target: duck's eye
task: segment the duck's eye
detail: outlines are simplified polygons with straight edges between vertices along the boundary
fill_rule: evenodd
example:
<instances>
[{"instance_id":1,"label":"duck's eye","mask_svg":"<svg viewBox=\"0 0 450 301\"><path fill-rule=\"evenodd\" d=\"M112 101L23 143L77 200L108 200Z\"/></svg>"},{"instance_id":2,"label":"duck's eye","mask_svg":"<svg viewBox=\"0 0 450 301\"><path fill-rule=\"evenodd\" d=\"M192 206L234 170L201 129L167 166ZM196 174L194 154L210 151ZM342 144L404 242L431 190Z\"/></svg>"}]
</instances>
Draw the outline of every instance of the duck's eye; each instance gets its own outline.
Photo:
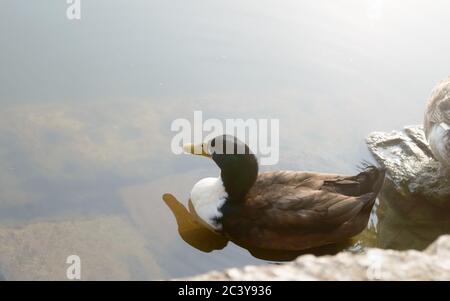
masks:
<instances>
[{"instance_id":1,"label":"duck's eye","mask_svg":"<svg viewBox=\"0 0 450 301\"><path fill-rule=\"evenodd\" d=\"M205 149L211 156L214 152L214 148L215 150L214 145L216 145L212 142L214 141L211 141L204 146L205 147L207 148Z\"/></svg>"}]
</instances>

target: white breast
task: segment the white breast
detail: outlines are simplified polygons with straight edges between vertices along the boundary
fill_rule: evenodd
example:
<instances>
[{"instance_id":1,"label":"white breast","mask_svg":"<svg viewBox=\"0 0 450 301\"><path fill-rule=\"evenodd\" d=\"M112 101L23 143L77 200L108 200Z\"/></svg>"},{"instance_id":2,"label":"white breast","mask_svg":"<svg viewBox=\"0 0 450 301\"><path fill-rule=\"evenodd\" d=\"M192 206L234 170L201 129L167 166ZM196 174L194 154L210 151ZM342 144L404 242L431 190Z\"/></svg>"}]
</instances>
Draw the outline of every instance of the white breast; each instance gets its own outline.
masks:
<instances>
[{"instance_id":1,"label":"white breast","mask_svg":"<svg viewBox=\"0 0 450 301\"><path fill-rule=\"evenodd\" d=\"M448 131L444 126L438 125L434 125L429 135L429 143L433 154L439 162L440 161L444 166L450 167L450 154L447 150L447 145L450 141L448 140L447 131Z\"/></svg>"},{"instance_id":2,"label":"white breast","mask_svg":"<svg viewBox=\"0 0 450 301\"><path fill-rule=\"evenodd\" d=\"M221 178L204 178L195 184L191 192L191 201L197 215L201 219L205 225L214 230L221 230L221 225L216 224L215 219L220 218L222 215L219 209L224 203L228 195L225 190Z\"/></svg>"}]
</instances>

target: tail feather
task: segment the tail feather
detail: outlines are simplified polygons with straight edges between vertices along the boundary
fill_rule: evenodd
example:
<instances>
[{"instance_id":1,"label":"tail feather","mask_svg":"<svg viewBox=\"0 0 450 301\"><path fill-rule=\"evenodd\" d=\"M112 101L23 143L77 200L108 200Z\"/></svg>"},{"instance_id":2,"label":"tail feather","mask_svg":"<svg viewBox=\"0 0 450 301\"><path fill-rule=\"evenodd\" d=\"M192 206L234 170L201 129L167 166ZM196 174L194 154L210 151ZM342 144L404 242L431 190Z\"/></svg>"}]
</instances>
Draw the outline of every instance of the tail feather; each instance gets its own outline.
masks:
<instances>
[{"instance_id":1,"label":"tail feather","mask_svg":"<svg viewBox=\"0 0 450 301\"><path fill-rule=\"evenodd\" d=\"M360 184L361 189L361 193L367 193L374 192L378 194L382 187L385 179L386 169L382 167L376 167L372 165L366 167L366 168L356 176L356 178Z\"/></svg>"},{"instance_id":2,"label":"tail feather","mask_svg":"<svg viewBox=\"0 0 450 301\"><path fill-rule=\"evenodd\" d=\"M350 196L358 197L367 194L373 193L378 194L384 182L385 174L385 168L376 167L371 165L368 165L363 168L365 169L355 176L347 177L326 181L323 186L323 189L334 192Z\"/></svg>"}]
</instances>

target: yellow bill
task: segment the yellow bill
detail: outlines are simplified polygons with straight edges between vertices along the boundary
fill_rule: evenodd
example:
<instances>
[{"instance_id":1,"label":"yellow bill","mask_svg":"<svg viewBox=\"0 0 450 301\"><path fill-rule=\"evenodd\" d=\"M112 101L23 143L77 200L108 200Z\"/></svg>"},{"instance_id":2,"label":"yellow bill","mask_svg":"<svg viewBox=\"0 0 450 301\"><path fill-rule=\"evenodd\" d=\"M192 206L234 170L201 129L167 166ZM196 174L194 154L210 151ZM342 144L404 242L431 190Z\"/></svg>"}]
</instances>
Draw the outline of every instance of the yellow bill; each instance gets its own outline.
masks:
<instances>
[{"instance_id":1,"label":"yellow bill","mask_svg":"<svg viewBox=\"0 0 450 301\"><path fill-rule=\"evenodd\" d=\"M186 153L203 156L206 157L211 158L211 154L209 154L206 142L201 144L187 144L183 145L183 149L185 153Z\"/></svg>"}]
</instances>

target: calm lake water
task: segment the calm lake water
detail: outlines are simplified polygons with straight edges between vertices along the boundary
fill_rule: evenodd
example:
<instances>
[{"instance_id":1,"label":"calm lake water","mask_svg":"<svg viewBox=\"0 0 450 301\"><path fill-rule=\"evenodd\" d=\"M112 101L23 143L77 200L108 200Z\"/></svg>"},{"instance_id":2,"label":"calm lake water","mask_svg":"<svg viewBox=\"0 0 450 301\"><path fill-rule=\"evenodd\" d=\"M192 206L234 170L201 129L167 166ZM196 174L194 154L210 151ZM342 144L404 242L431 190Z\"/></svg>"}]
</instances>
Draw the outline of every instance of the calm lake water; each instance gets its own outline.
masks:
<instances>
[{"instance_id":1,"label":"calm lake water","mask_svg":"<svg viewBox=\"0 0 450 301\"><path fill-rule=\"evenodd\" d=\"M66 279L67 255L79 255L82 262L82 279L157 279L189 276L215 269L277 261L258 256L230 242L223 249L204 252L188 244L180 237L175 216L163 200L163 194L171 194L169 205L182 219L184 207L176 207L174 198L187 207L190 188L202 177L218 175L219 171L212 161L187 155L174 155L170 149L172 121L178 118L193 119L193 110L202 110L205 118L278 118L280 122L280 162L264 170L292 169L354 174L361 160L372 160L363 140L372 131L397 129L407 124L421 124L425 102L433 86L450 73L450 47L448 19L449 1L354 0L350 1L183 1L111 0L81 1L81 21L69 21L66 17L67 1L39 1L5 0L0 5L0 276L6 279ZM342 248L356 251L379 244L378 219L374 213L370 229ZM189 223L180 228L190 232Z\"/></svg>"}]
</instances>

